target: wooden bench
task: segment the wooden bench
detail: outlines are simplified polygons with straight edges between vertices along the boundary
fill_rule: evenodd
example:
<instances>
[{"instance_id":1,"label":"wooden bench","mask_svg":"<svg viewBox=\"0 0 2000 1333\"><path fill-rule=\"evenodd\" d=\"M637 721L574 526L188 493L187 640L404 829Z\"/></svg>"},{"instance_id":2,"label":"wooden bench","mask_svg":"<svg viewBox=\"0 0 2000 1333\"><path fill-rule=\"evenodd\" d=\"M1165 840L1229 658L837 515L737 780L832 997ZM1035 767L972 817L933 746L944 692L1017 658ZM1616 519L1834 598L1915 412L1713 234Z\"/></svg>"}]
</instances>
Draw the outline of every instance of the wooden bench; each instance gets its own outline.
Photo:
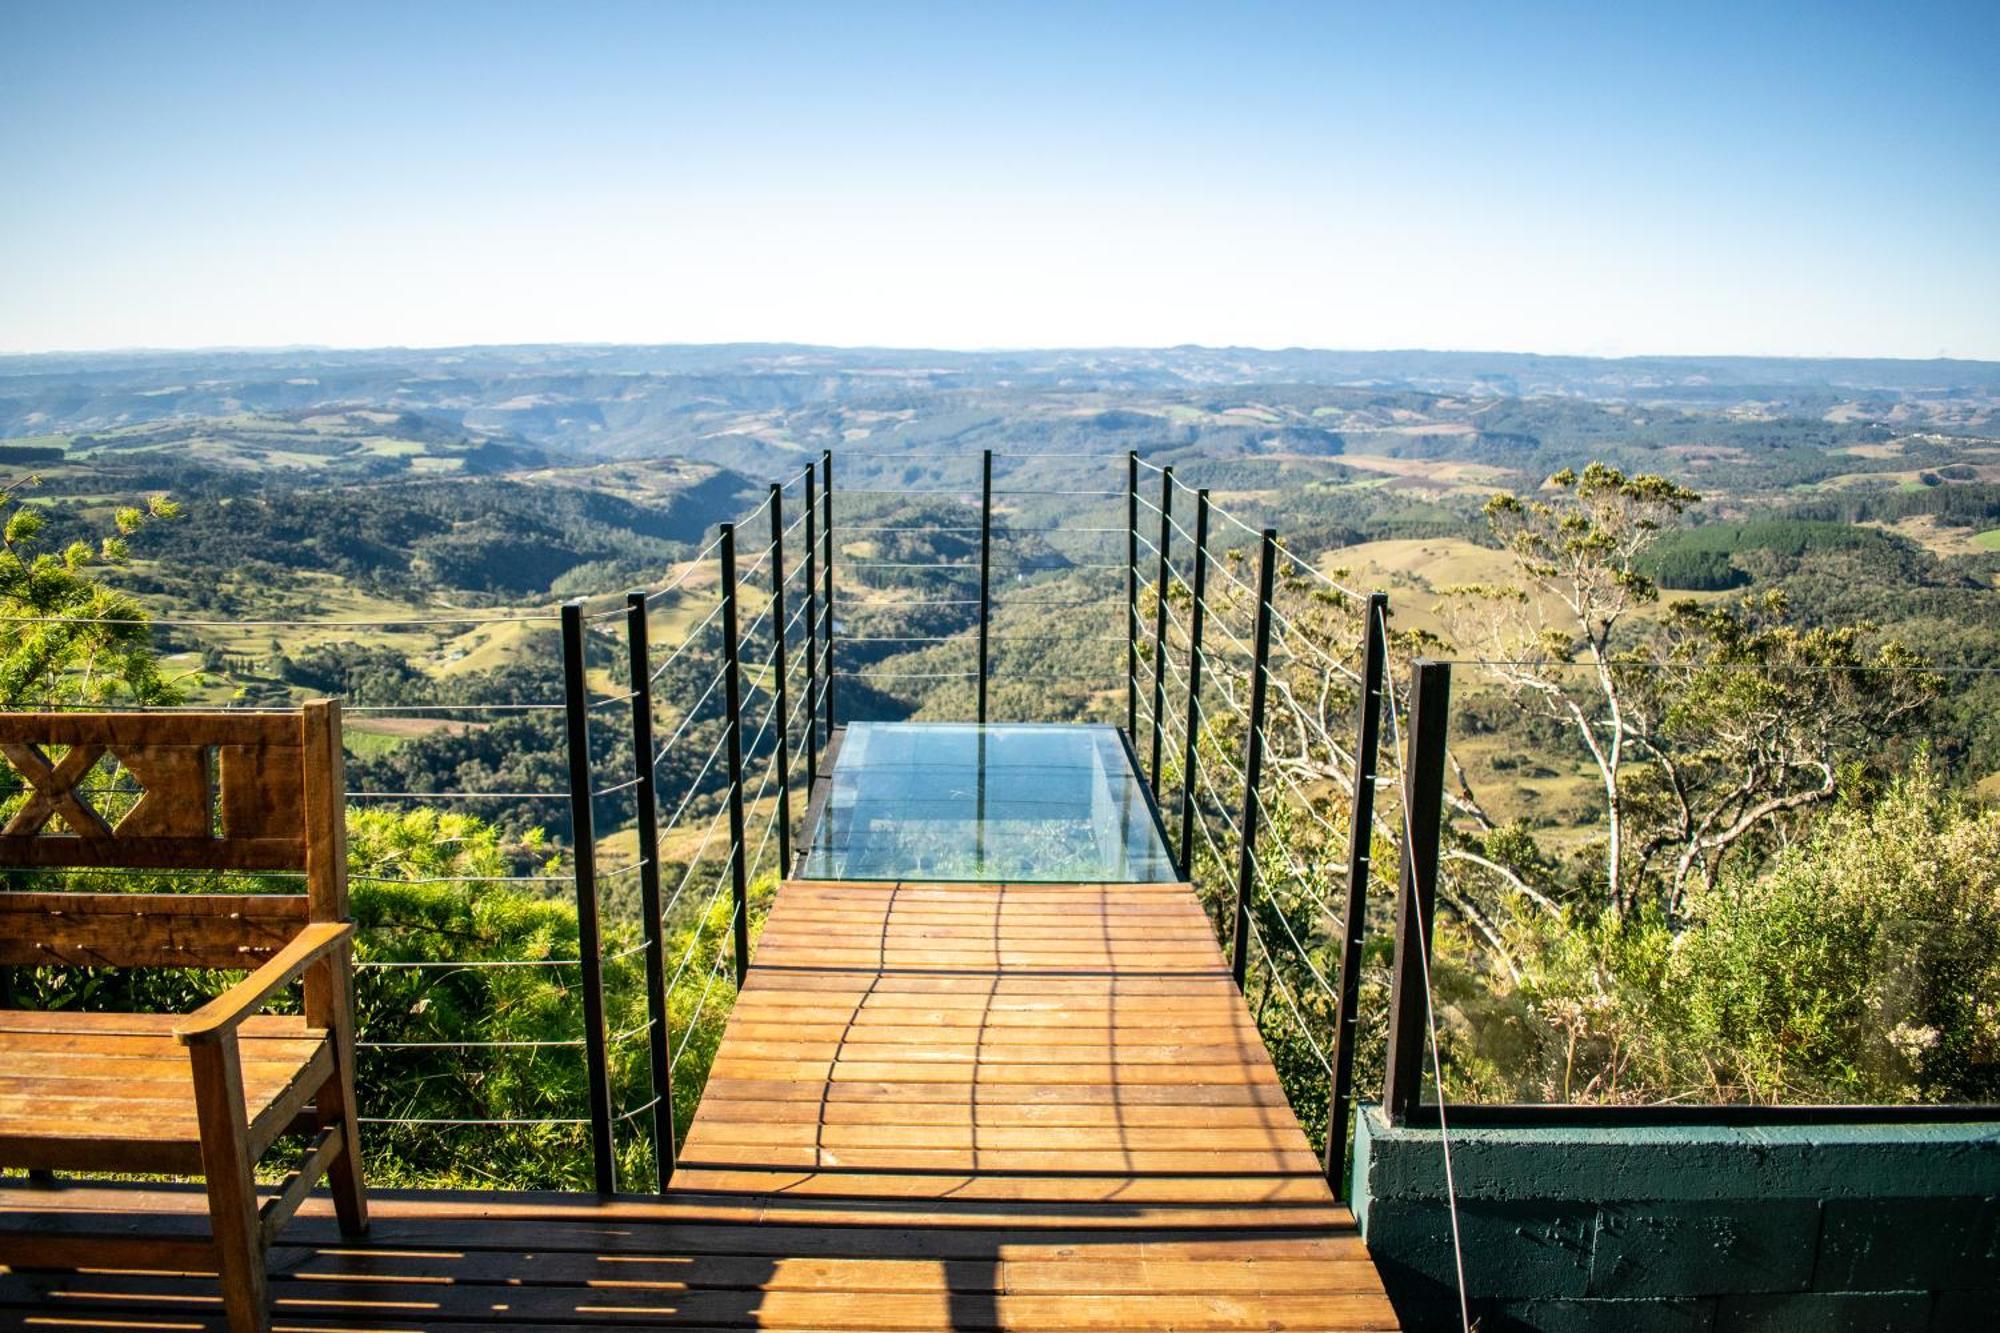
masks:
<instances>
[{"instance_id":1,"label":"wooden bench","mask_svg":"<svg viewBox=\"0 0 2000 1333\"><path fill-rule=\"evenodd\" d=\"M91 893L0 890L0 967L216 968L248 971L248 976L190 1015L0 1010L0 1169L201 1175L206 1183L212 1234L177 1240L135 1236L116 1227L41 1231L29 1219L0 1217L0 1264L37 1267L130 1266L217 1271L232 1330L269 1329L265 1250L321 1178L329 1179L342 1232L359 1236L368 1224L354 1113L351 924L348 920L339 705L322 701L295 712L0 714L0 753L33 790L0 831L0 866L303 872L305 892L293 894ZM306 1154L260 1207L252 1169L281 1134L294 1130L310 1135ZM113 826L91 805L106 756L116 757L125 784L144 792ZM302 1015L264 1014L266 1003L295 980L303 981Z\"/></svg>"}]
</instances>

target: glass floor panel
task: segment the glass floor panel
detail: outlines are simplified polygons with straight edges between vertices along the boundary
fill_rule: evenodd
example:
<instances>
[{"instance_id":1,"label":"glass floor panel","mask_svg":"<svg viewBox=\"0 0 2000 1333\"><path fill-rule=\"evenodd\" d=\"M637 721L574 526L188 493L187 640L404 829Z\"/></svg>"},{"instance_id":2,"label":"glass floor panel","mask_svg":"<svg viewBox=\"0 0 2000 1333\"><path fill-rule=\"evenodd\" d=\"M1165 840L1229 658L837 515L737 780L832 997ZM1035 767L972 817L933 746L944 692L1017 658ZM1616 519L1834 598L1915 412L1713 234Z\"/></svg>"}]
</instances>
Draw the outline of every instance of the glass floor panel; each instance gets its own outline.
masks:
<instances>
[{"instance_id":1,"label":"glass floor panel","mask_svg":"<svg viewBox=\"0 0 2000 1333\"><path fill-rule=\"evenodd\" d=\"M1117 728L1106 725L1028 724L852 723L846 729L831 777L831 792L798 874L808 878L875 880L919 879L984 882L1172 882L1179 878L1164 843L1158 817Z\"/></svg>"}]
</instances>

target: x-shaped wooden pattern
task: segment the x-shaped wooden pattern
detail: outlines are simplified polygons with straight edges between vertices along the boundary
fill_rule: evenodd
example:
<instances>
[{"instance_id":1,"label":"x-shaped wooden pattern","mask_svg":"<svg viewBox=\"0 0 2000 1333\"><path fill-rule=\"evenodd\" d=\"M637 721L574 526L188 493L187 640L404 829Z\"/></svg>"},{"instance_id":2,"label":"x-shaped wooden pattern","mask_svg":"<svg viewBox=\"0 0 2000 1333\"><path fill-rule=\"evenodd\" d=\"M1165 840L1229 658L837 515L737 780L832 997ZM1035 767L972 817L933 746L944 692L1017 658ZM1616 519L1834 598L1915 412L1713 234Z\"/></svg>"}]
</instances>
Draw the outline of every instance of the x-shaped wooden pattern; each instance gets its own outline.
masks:
<instances>
[{"instance_id":1,"label":"x-shaped wooden pattern","mask_svg":"<svg viewBox=\"0 0 2000 1333\"><path fill-rule=\"evenodd\" d=\"M0 744L0 752L33 788L27 800L1 831L12 836L38 833L54 815L60 813L65 823L80 837L112 837L112 828L73 790L105 754L106 746L93 744L76 744L58 761L51 761L37 746L25 743Z\"/></svg>"}]
</instances>

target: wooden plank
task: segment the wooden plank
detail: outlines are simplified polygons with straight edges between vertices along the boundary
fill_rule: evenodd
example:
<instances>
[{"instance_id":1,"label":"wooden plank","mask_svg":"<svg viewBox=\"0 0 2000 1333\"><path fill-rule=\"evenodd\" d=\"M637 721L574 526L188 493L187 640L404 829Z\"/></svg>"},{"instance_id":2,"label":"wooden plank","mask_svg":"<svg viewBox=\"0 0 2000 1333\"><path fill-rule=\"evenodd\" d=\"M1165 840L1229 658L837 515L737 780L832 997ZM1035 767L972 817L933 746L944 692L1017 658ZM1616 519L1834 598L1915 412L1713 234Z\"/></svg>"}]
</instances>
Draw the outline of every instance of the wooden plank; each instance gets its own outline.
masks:
<instances>
[{"instance_id":1,"label":"wooden plank","mask_svg":"<svg viewBox=\"0 0 2000 1333\"><path fill-rule=\"evenodd\" d=\"M140 894L0 891L0 965L25 966L52 965L128 967L164 966L252 969L284 946L306 919L306 897L293 894Z\"/></svg>"},{"instance_id":2,"label":"wooden plank","mask_svg":"<svg viewBox=\"0 0 2000 1333\"><path fill-rule=\"evenodd\" d=\"M1142 1128L1205 1126L1218 1127L1292 1125L1287 1109L1271 1106L1087 1104L1007 1104L958 1102L906 1103L832 1101L822 1102L727 1099L710 1094L703 1102L702 1117L705 1122L779 1125L882 1126L941 1125L1002 1129L1031 1127L1068 1128L1115 1126Z\"/></svg>"},{"instance_id":3,"label":"wooden plank","mask_svg":"<svg viewBox=\"0 0 2000 1333\"><path fill-rule=\"evenodd\" d=\"M162 712L0 712L0 743L68 746L93 745L108 747L154 744L298 748L300 742L297 710L230 710Z\"/></svg>"},{"instance_id":4,"label":"wooden plank","mask_svg":"<svg viewBox=\"0 0 2000 1333\"><path fill-rule=\"evenodd\" d=\"M961 1148L978 1151L998 1149L1171 1150L1198 1144L1202 1150L1304 1150L1307 1142L1295 1126L1201 1126L1190 1119L1170 1126L1140 1127L1117 1124L1094 1126L961 1126L954 1129L931 1123L901 1124L775 1124L720 1120L705 1116L686 1138L692 1152L694 1145L818 1147L841 1150L902 1147Z\"/></svg>"},{"instance_id":5,"label":"wooden plank","mask_svg":"<svg viewBox=\"0 0 2000 1333\"><path fill-rule=\"evenodd\" d=\"M1137 1084L1120 1087L1101 1082L1086 1083L1045 1081L981 1084L977 1101L982 1106L1013 1104L1072 1105L1174 1105L1178 1106L1249 1105L1286 1108L1283 1090L1273 1077L1269 1082L1217 1084ZM829 1082L824 1078L745 1078L713 1074L703 1095L735 1099L821 1102L938 1103L971 1104L966 1080L927 1082L901 1078Z\"/></svg>"},{"instance_id":6,"label":"wooden plank","mask_svg":"<svg viewBox=\"0 0 2000 1333\"><path fill-rule=\"evenodd\" d=\"M299 713L224 712L172 713L16 713L0 717L0 755L34 790L0 831L0 863L19 866L269 870L303 868L305 844L299 815L304 763ZM106 756L119 762L141 794L113 829L76 790ZM61 761L50 761L42 746L69 746ZM220 792L210 780L210 753L215 753ZM68 832L50 832L58 815Z\"/></svg>"},{"instance_id":7,"label":"wooden plank","mask_svg":"<svg viewBox=\"0 0 2000 1333\"><path fill-rule=\"evenodd\" d=\"M152 1014L55 1010L0 1009L0 1032L41 1032L64 1031L148 1034L169 1038L182 1016L170 1013ZM261 1014L247 1018L239 1030L240 1037L322 1035L317 1029L308 1029L301 1015Z\"/></svg>"},{"instance_id":8,"label":"wooden plank","mask_svg":"<svg viewBox=\"0 0 2000 1333\"><path fill-rule=\"evenodd\" d=\"M375 1194L368 1238L341 1242L325 1199L305 1199L271 1262L279 1327L424 1330L477 1327L535 1331L621 1325L687 1328L933 1329L1393 1328L1396 1320L1348 1211L1336 1204L1190 891L1183 886L808 886L784 885L728 1027L666 1198ZM0 1288L0 1307L219 1327L214 1280L168 1274L86 1273ZM57 1213L55 1232L107 1225L98 1195L160 1203L172 1235L189 1238L206 1220L185 1193L147 1188L91 1192L68 1209L0 1189L0 1212L23 1205ZM148 1070L148 1032L106 1031L99 1040L37 1037L66 1068L95 1059Z\"/></svg>"},{"instance_id":9,"label":"wooden plank","mask_svg":"<svg viewBox=\"0 0 2000 1333\"><path fill-rule=\"evenodd\" d=\"M940 1279L929 1291L739 1288L650 1289L640 1286L545 1287L469 1282L426 1283L414 1290L407 1284L333 1275L311 1279L279 1279L273 1296L284 1317L344 1318L354 1328L409 1327L412 1317L428 1324L642 1324L661 1327L746 1327L847 1330L1056 1328L1106 1330L1142 1328L1253 1329L1394 1328L1394 1314L1380 1294L1153 1290L1135 1293L954 1292ZM165 1305L193 1312L214 1308L211 1282L172 1276L78 1273L38 1279L0 1278L0 1301L19 1302L25 1294L60 1293L61 1303L97 1315Z\"/></svg>"}]
</instances>

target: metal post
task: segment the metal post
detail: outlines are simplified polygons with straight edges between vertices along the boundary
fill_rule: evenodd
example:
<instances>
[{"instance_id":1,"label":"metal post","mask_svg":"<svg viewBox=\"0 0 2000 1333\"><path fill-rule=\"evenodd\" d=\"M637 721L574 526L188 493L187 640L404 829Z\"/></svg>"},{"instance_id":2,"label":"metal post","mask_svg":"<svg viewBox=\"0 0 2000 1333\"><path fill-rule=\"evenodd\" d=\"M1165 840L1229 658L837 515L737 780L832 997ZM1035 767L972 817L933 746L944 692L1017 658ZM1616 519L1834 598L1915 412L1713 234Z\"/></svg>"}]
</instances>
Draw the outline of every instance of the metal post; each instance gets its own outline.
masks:
<instances>
[{"instance_id":1,"label":"metal post","mask_svg":"<svg viewBox=\"0 0 2000 1333\"><path fill-rule=\"evenodd\" d=\"M1263 756L1264 724L1268 690L1270 637L1277 547L1275 529L1266 528L1262 532L1257 613L1254 639L1250 714L1245 745L1245 767L1234 930L1232 941L1232 973L1240 990L1246 982L1251 899L1255 870L1255 845L1260 809L1258 793Z\"/></svg>"},{"instance_id":2,"label":"metal post","mask_svg":"<svg viewBox=\"0 0 2000 1333\"><path fill-rule=\"evenodd\" d=\"M977 719L983 725L987 720L990 617L990 570L992 511L993 451L987 448L982 455L982 495L980 551L980 613L978 635L978 658Z\"/></svg>"},{"instance_id":3,"label":"metal post","mask_svg":"<svg viewBox=\"0 0 2000 1333\"><path fill-rule=\"evenodd\" d=\"M1138 493L1139 453L1128 450L1128 482L1127 493L1128 527L1127 601L1126 630L1128 642L1127 665L1127 735L1136 741L1136 711L1138 684L1137 647L1139 632L1137 604L1138 524Z\"/></svg>"},{"instance_id":4,"label":"metal post","mask_svg":"<svg viewBox=\"0 0 2000 1333\"><path fill-rule=\"evenodd\" d=\"M815 468L809 464L803 471L805 512L804 516L807 691L805 705L807 752L807 790L809 803L818 775L819 739L818 699L819 695L817 560L817 507Z\"/></svg>"},{"instance_id":5,"label":"metal post","mask_svg":"<svg viewBox=\"0 0 2000 1333\"><path fill-rule=\"evenodd\" d=\"M720 524L720 554L723 620L727 765L731 871L734 909L733 925L736 983L740 988L748 974L748 888L744 841L742 730L738 628L738 591L733 523Z\"/></svg>"},{"instance_id":6,"label":"metal post","mask_svg":"<svg viewBox=\"0 0 2000 1333\"><path fill-rule=\"evenodd\" d=\"M1436 880L1440 849L1450 672L1447 662L1420 661L1415 664L1409 707L1409 734L1404 762L1405 834L1401 865L1390 1010L1384 1104L1393 1123L1401 1124L1420 1106L1429 1001L1426 985L1435 908Z\"/></svg>"},{"instance_id":7,"label":"metal post","mask_svg":"<svg viewBox=\"0 0 2000 1333\"><path fill-rule=\"evenodd\" d=\"M1183 880L1191 880L1200 720L1199 701L1202 671L1202 646L1210 505L1209 491L1205 488L1197 491L1197 505L1191 618L1188 690L1184 729L1184 746L1179 835L1179 874Z\"/></svg>"},{"instance_id":8,"label":"metal post","mask_svg":"<svg viewBox=\"0 0 2000 1333\"><path fill-rule=\"evenodd\" d=\"M1169 558L1171 527L1170 517L1173 488L1173 468L1165 467L1162 472L1156 592L1151 735L1151 781L1156 800L1160 791L1164 702L1164 681L1167 613L1167 588L1170 575Z\"/></svg>"},{"instance_id":9,"label":"metal post","mask_svg":"<svg viewBox=\"0 0 2000 1333\"><path fill-rule=\"evenodd\" d=\"M646 593L633 590L627 597L628 650L632 691L632 742L635 764L635 795L645 968L657 1188L664 1192L678 1158L674 1130L668 1001L665 964L658 837L648 611Z\"/></svg>"},{"instance_id":10,"label":"metal post","mask_svg":"<svg viewBox=\"0 0 2000 1333\"><path fill-rule=\"evenodd\" d=\"M1383 685L1386 656L1386 594L1373 593L1367 601L1355 761L1355 783L1350 815L1347 893L1343 917L1343 945L1335 1013L1328 1130L1323 1156L1323 1168L1337 1198L1346 1199L1349 1193L1345 1165L1353 1085L1361 963L1371 859L1373 806L1378 773Z\"/></svg>"},{"instance_id":11,"label":"metal post","mask_svg":"<svg viewBox=\"0 0 2000 1333\"><path fill-rule=\"evenodd\" d=\"M823 450L821 459L823 538L825 545L824 566L822 571L825 624L823 667L825 724L827 743L831 746L835 721L835 579L834 569L835 561L833 459L832 450Z\"/></svg>"},{"instance_id":12,"label":"metal post","mask_svg":"<svg viewBox=\"0 0 2000 1333\"><path fill-rule=\"evenodd\" d=\"M590 1133L596 1190L604 1196L615 1192L614 1157L597 896L588 724L588 691L585 674L585 645L581 601L564 603L561 614L566 729L575 869L574 884L576 898L583 993L585 1058L590 1106Z\"/></svg>"},{"instance_id":13,"label":"metal post","mask_svg":"<svg viewBox=\"0 0 2000 1333\"><path fill-rule=\"evenodd\" d=\"M785 585L783 536L784 532L782 485L774 482L769 489L772 533L772 598L769 610L773 625L774 714L776 741L772 762L776 765L777 836L781 879L789 878L791 869L789 726L788 720Z\"/></svg>"}]
</instances>

